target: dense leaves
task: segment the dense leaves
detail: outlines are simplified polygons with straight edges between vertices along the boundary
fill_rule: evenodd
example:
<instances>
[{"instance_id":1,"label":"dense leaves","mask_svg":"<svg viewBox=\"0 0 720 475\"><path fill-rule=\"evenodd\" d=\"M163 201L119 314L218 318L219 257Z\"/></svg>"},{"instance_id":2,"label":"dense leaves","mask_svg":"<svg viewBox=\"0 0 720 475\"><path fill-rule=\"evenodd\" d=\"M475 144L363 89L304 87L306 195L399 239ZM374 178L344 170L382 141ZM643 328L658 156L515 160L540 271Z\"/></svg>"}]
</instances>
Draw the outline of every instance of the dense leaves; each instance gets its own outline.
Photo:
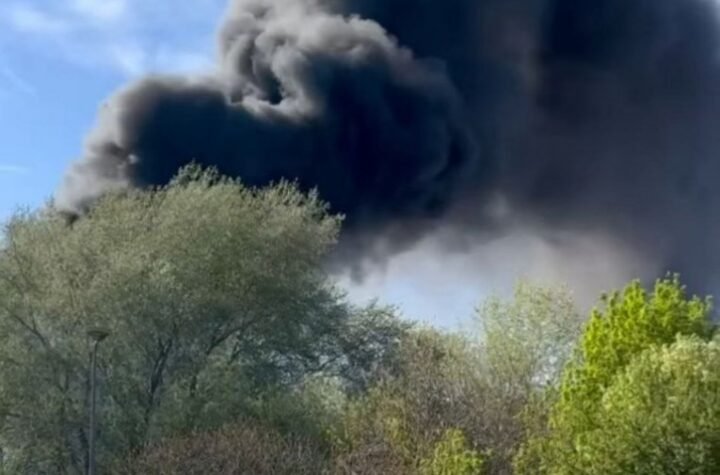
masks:
<instances>
[{"instance_id":1,"label":"dense leaves","mask_svg":"<svg viewBox=\"0 0 720 475\"><path fill-rule=\"evenodd\" d=\"M581 339L577 353L565 370L559 389L560 397L551 412L548 433L531 439L516 462L520 473L576 474L589 473L584 468L588 440L605 421L606 416L601 410L604 400L617 377L643 352L674 343L679 335L694 335L708 340L712 333L709 317L711 302L694 297L688 298L677 277L668 277L657 281L652 292L647 292L639 282L633 282L623 291L604 298L604 308L593 312Z\"/></svg>"},{"instance_id":2,"label":"dense leaves","mask_svg":"<svg viewBox=\"0 0 720 475\"><path fill-rule=\"evenodd\" d=\"M520 283L512 300L490 299L478 309L478 331L449 335L426 329L416 330L403 339L394 356L386 365L386 374L367 395L354 401L348 406L340 439L341 459L351 473L416 473L423 470L441 447L448 447L462 437L464 449L478 455L485 473L510 473L512 459L532 426L543 424L547 416L546 392L555 384L580 332L582 321L566 291Z\"/></svg>"},{"instance_id":3,"label":"dense leaves","mask_svg":"<svg viewBox=\"0 0 720 475\"><path fill-rule=\"evenodd\" d=\"M341 219L328 213L324 203L286 183L259 190L190 166L167 187L105 196L85 217L71 224L51 208L17 215L7 223L0 251L0 474L82 474L87 464L90 328L105 328L111 336L99 346L99 465L102 474L170 474L481 475L530 474L565 475L678 474L707 475L720 473L720 342L710 321L710 300L688 296L678 277L661 278L649 292L638 281L604 298L587 322L578 314L568 291L521 283L510 300L491 298L478 308L475 328L462 332L442 332L399 320L393 310L374 304L361 309L348 304L325 271L325 260L339 235Z\"/></svg>"},{"instance_id":4,"label":"dense leaves","mask_svg":"<svg viewBox=\"0 0 720 475\"><path fill-rule=\"evenodd\" d=\"M598 415L599 424L583 441L580 473L610 475L634 474L643 475L659 474L708 475L720 473L720 340L706 342L696 337L683 337L670 346L654 347L633 360L605 392Z\"/></svg>"},{"instance_id":5,"label":"dense leaves","mask_svg":"<svg viewBox=\"0 0 720 475\"><path fill-rule=\"evenodd\" d=\"M50 209L14 217L7 225L0 266L0 443L6 455L5 468L23 473L83 473L87 448L88 349L87 329L103 326L112 333L100 349L99 374L102 387L100 417L105 422L100 435L99 459L107 461L165 435L194 429L211 428L246 413L248 404L272 387L288 387L330 364L352 377L373 364L367 349L392 341L395 328L383 309L369 308L356 317L322 272L322 260L336 239L340 223L314 195L305 196L288 183L258 191L208 172L189 167L167 188L105 197L87 216L71 225ZM368 340L358 351L346 339Z\"/></svg>"}]
</instances>

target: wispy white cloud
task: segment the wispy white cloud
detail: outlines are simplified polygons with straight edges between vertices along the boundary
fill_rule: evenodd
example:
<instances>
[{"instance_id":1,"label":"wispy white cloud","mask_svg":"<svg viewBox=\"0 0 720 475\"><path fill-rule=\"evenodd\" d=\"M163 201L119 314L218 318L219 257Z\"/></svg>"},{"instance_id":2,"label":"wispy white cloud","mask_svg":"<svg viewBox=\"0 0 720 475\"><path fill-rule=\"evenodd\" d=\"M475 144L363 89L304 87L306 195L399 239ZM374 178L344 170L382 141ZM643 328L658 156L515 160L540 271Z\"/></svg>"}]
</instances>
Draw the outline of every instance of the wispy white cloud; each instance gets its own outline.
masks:
<instances>
[{"instance_id":1,"label":"wispy white cloud","mask_svg":"<svg viewBox=\"0 0 720 475\"><path fill-rule=\"evenodd\" d=\"M128 43L126 44L115 44L109 45L108 52L108 57L112 66L124 74L131 77L142 75L146 71L147 59L147 53L142 47L136 44Z\"/></svg>"},{"instance_id":2,"label":"wispy white cloud","mask_svg":"<svg viewBox=\"0 0 720 475\"><path fill-rule=\"evenodd\" d=\"M126 16L128 12L128 0L70 0L69 6L71 10L91 21L108 22L118 21Z\"/></svg>"},{"instance_id":3,"label":"wispy white cloud","mask_svg":"<svg viewBox=\"0 0 720 475\"><path fill-rule=\"evenodd\" d=\"M0 163L0 174L24 175L30 173L31 169L27 167L19 165L13 164L4 164Z\"/></svg>"},{"instance_id":4,"label":"wispy white cloud","mask_svg":"<svg viewBox=\"0 0 720 475\"><path fill-rule=\"evenodd\" d=\"M33 34L49 35L68 34L72 29L71 24L62 19L52 15L45 11L25 4L16 3L10 6L5 13L12 27L19 32Z\"/></svg>"},{"instance_id":5,"label":"wispy white cloud","mask_svg":"<svg viewBox=\"0 0 720 475\"><path fill-rule=\"evenodd\" d=\"M178 50L166 46L152 47L143 47L136 43L112 44L108 49L107 57L113 68L131 78L150 73L196 73L209 71L212 66L212 55L198 51Z\"/></svg>"},{"instance_id":6,"label":"wispy white cloud","mask_svg":"<svg viewBox=\"0 0 720 475\"><path fill-rule=\"evenodd\" d=\"M4 80L13 90L32 97L37 97L38 95L37 91L33 85L28 81L24 79L8 66L0 64L0 75Z\"/></svg>"},{"instance_id":7,"label":"wispy white cloud","mask_svg":"<svg viewBox=\"0 0 720 475\"><path fill-rule=\"evenodd\" d=\"M177 73L194 73L207 71L213 66L213 59L212 55L204 52L181 50L176 50L166 47L161 47L154 53L152 64L153 69L159 71L165 71Z\"/></svg>"},{"instance_id":8,"label":"wispy white cloud","mask_svg":"<svg viewBox=\"0 0 720 475\"><path fill-rule=\"evenodd\" d=\"M0 38L17 48L41 48L43 52L85 68L99 68L112 70L126 77L134 77L149 72L197 72L209 69L213 61L213 31L227 0L194 0L186 3L172 0L35 0L31 5L25 0L0 0Z\"/></svg>"}]
</instances>

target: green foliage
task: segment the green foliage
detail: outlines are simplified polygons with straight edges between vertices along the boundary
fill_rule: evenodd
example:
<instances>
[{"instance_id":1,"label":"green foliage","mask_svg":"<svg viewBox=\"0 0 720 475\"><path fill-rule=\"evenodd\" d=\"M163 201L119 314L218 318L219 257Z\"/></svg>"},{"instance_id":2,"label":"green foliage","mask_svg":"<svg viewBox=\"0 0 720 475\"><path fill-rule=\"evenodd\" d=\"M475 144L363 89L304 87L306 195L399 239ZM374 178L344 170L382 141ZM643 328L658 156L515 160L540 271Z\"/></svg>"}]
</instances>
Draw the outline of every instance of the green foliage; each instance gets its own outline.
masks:
<instances>
[{"instance_id":1,"label":"green foliage","mask_svg":"<svg viewBox=\"0 0 720 475\"><path fill-rule=\"evenodd\" d=\"M577 473L592 475L622 475L626 474L649 475L659 474L708 475L720 473L720 340L706 342L696 337L682 337L674 344L652 348L635 358L613 382L604 394L599 410L597 427L583 437L579 452Z\"/></svg>"},{"instance_id":2,"label":"green foliage","mask_svg":"<svg viewBox=\"0 0 720 475\"><path fill-rule=\"evenodd\" d=\"M414 327L412 323L399 320L393 309L378 306L374 303L364 308L355 309L338 336L334 353L328 352L322 366L323 371L338 375L344 383L344 389L351 394L361 394L381 379L383 373L396 355L400 345Z\"/></svg>"},{"instance_id":3,"label":"green foliage","mask_svg":"<svg viewBox=\"0 0 720 475\"><path fill-rule=\"evenodd\" d=\"M337 444L340 448L340 459L349 472L370 473L416 473L431 461L436 450L450 450L448 445L457 442L455 435L461 434L470 450L480 450L485 454L483 468L487 473L509 473L512 458L528 432L526 420L538 425L546 418L548 406L543 398L547 387L556 383L561 368L569 356L581 329L581 319L565 289L544 288L524 283L518 286L513 300L491 299L478 309L481 334L474 341L469 335L445 334L421 328L408 334L385 363L383 375L367 394L349 403Z\"/></svg>"},{"instance_id":4,"label":"green foliage","mask_svg":"<svg viewBox=\"0 0 720 475\"><path fill-rule=\"evenodd\" d=\"M384 377L366 394L350 402L335 437L340 463L348 472L371 473L416 473L421 460L426 457L446 430L473 419L467 412L466 396L472 394L471 361L466 342L458 338L427 330L416 330L405 337L387 366Z\"/></svg>"},{"instance_id":5,"label":"green foliage","mask_svg":"<svg viewBox=\"0 0 720 475\"><path fill-rule=\"evenodd\" d=\"M512 300L506 301L496 298L489 298L477 311L477 318L481 326L484 357L490 376L497 379L506 390L505 398L527 398L528 393L537 388L556 384L582 330L583 319L577 311L568 289L538 286L521 281L516 287Z\"/></svg>"},{"instance_id":6,"label":"green foliage","mask_svg":"<svg viewBox=\"0 0 720 475\"><path fill-rule=\"evenodd\" d=\"M478 309L478 334L448 334L398 321L393 310L374 305L359 309L349 305L323 272L325 258L337 239L340 222L314 194L304 195L287 182L260 191L191 166L166 187L108 195L73 225L51 209L16 216L5 226L0 259L0 472L11 474L82 474L87 461L88 329L104 326L112 334L100 347L99 455L101 472L177 474L276 473L439 475L502 474L515 473L559 475L684 474L720 474L720 340L711 341L710 301L687 296L677 277L662 278L649 293L637 282L607 297L584 326L566 290L519 284L512 300L490 299Z\"/></svg>"},{"instance_id":7,"label":"green foliage","mask_svg":"<svg viewBox=\"0 0 720 475\"><path fill-rule=\"evenodd\" d=\"M442 438L436 445L434 450L432 456L421 461L420 466L420 473L423 475L478 475L482 473L483 464L483 460L478 452L469 448L465 437L461 430L448 430Z\"/></svg>"},{"instance_id":8,"label":"green foliage","mask_svg":"<svg viewBox=\"0 0 720 475\"><path fill-rule=\"evenodd\" d=\"M486 463L490 473L509 473L513 458L526 437L542 433L547 421L549 407L556 398L555 387L582 331L583 321L567 289L547 287L521 282L516 286L513 298L507 301L491 297L477 311L481 333L477 359L481 367L478 372L483 390L476 398L474 409L482 422L479 428L470 432L476 442L492 452Z\"/></svg>"},{"instance_id":9,"label":"green foliage","mask_svg":"<svg viewBox=\"0 0 720 475\"><path fill-rule=\"evenodd\" d=\"M697 335L707 337L710 330L709 323L710 302L697 297L687 298L678 277L658 280L652 294L648 294L639 282L633 282L621 293L615 293L605 300L605 308L603 312L595 310L585 331L580 346L582 357L580 365L570 369L564 383L564 398L568 400L577 399L595 401L602 395L604 389L619 370L626 366L635 355L650 347L673 342L678 335Z\"/></svg>"},{"instance_id":10,"label":"green foliage","mask_svg":"<svg viewBox=\"0 0 720 475\"><path fill-rule=\"evenodd\" d=\"M98 325L110 329L111 335L100 347L99 460L103 463L156 439L185 431L211 429L252 411L265 393L297 385L310 374L325 370L361 378L375 363L368 348L380 348L393 340L394 320L384 309L372 308L359 312L343 303L343 296L329 283L323 270L323 259L336 240L340 223L314 195L303 195L290 184L255 191L209 171L188 168L169 186L148 191L129 191L103 198L87 215L71 225L50 209L16 216L7 224L0 260L0 442L7 466L20 473L83 473L87 445L88 341L85 331Z\"/></svg>"},{"instance_id":11,"label":"green foliage","mask_svg":"<svg viewBox=\"0 0 720 475\"><path fill-rule=\"evenodd\" d=\"M564 372L558 400L552 408L548 434L534 437L527 443L517 461L516 467L519 473L573 474L578 473L578 460L582 458L583 440L600 425L599 414L603 397L616 376L621 373L634 358L646 350L674 342L679 335L695 335L707 339L712 334L709 322L710 302L696 297L688 298L677 277L669 277L658 281L651 293L646 292L639 282L632 282L622 293L615 293L604 299L604 310L594 310L581 339L577 353Z\"/></svg>"},{"instance_id":12,"label":"green foliage","mask_svg":"<svg viewBox=\"0 0 720 475\"><path fill-rule=\"evenodd\" d=\"M332 441L331 428L336 426L342 417L346 396L343 386L342 381L335 377L331 378L320 376L306 380L300 387L290 388L278 388L274 391L269 391L254 401L246 411L249 418L266 427L277 431L282 434L304 437L311 439L319 445L328 446Z\"/></svg>"}]
</instances>

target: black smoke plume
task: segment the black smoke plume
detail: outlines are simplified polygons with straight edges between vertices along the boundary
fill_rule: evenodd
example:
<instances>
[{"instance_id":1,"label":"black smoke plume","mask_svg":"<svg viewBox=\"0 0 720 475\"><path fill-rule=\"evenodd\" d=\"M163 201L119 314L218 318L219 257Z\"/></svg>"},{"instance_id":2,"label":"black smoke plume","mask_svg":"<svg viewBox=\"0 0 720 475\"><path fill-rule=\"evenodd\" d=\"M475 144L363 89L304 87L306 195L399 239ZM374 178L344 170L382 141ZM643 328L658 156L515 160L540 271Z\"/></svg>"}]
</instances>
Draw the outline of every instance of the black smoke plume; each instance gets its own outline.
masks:
<instances>
[{"instance_id":1,"label":"black smoke plume","mask_svg":"<svg viewBox=\"0 0 720 475\"><path fill-rule=\"evenodd\" d=\"M219 57L216 71L203 77L151 77L129 86L110 99L88 139L83 158L71 166L56 198L62 209L81 214L101 193L118 188L166 183L181 166L192 161L213 166L254 186L285 178L296 179L304 188L317 188L334 210L348 215L348 243L359 242L390 253L415 243L433 229L441 228L469 245L518 225L544 230L608 235L656 259L663 270L681 271L694 285L713 287L720 264L717 251L720 162L720 25L716 3L706 0L234 0L219 31Z\"/></svg>"}]
</instances>

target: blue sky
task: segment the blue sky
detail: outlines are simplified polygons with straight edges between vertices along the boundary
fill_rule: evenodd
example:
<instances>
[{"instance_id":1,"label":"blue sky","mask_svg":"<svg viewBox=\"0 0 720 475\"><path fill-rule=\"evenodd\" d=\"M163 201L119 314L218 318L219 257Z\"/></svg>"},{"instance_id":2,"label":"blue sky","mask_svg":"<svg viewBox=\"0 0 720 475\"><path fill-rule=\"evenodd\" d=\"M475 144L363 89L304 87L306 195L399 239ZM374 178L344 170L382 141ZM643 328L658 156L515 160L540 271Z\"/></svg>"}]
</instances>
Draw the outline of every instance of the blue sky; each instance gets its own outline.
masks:
<instances>
[{"instance_id":1,"label":"blue sky","mask_svg":"<svg viewBox=\"0 0 720 475\"><path fill-rule=\"evenodd\" d=\"M149 72L183 72L206 68L213 60L214 30L225 7L225 0L1 0L0 5L0 161L0 218L4 218L19 207L39 205L53 193L68 162L79 155L84 135L92 125L97 109L109 94L128 80Z\"/></svg>"}]
</instances>

